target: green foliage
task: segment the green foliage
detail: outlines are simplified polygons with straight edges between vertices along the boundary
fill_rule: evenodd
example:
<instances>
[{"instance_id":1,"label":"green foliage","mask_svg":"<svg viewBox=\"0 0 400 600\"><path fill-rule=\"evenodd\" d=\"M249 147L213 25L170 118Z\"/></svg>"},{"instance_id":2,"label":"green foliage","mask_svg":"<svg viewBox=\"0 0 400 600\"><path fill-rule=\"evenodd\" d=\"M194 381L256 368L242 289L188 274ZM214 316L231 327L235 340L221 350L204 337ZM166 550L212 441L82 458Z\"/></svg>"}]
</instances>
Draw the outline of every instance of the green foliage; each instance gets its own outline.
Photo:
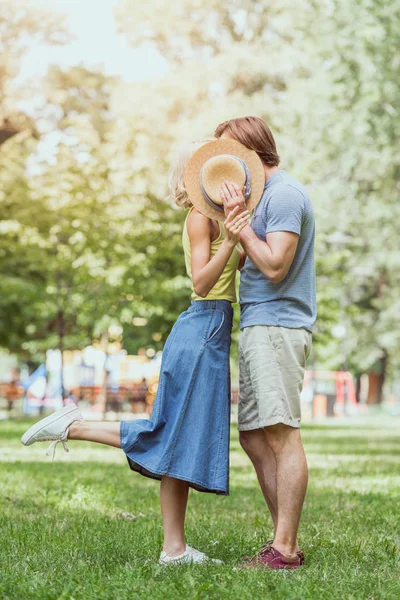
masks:
<instances>
[{"instance_id":1,"label":"green foliage","mask_svg":"<svg viewBox=\"0 0 400 600\"><path fill-rule=\"evenodd\" d=\"M395 51L400 41L400 6L375 0L289 3L226 2L187 0L175 4L152 0L144 4L119 0L115 13L120 32L134 45L152 43L168 61L168 75L158 80L130 84L78 66L63 72L53 66L43 86L43 105L37 109L36 123L30 124L42 135L39 144L30 137L5 142L0 155L0 272L3 288L0 303L5 318L0 326L0 345L33 356L56 344L60 310L65 321L65 344L69 347L82 346L96 336L105 317L124 326L124 345L130 353L145 345L160 349L176 317L186 306L191 292L184 268L180 239L184 213L173 208L167 200L167 169L177 146L184 141L209 137L220 121L247 113L264 117L276 135L283 166L309 187L317 216L317 263L319 317L315 332L315 353L320 365L339 369L345 361L355 373L372 369L385 370L387 361L393 375L399 370L400 340L398 321L400 278L400 253L398 245L400 159L395 145L400 133L398 87L400 62ZM18 72L18 60L10 64L8 48L17 42L20 56L30 35L58 42L66 37L62 26L54 18L33 10L1 18L0 27L11 26L0 56L4 76L0 113L11 104L10 75ZM332 332L338 323L347 327L345 341L337 340Z\"/></svg>"},{"instance_id":2,"label":"green foliage","mask_svg":"<svg viewBox=\"0 0 400 600\"><path fill-rule=\"evenodd\" d=\"M397 113L400 107L396 83L400 74L400 62L394 51L400 40L400 6L366 1L351 4L338 0L333 5L334 11L323 3L317 7L318 22L316 44L322 62L316 74L318 80L323 73L328 85L317 91L313 101L315 107L324 106L331 108L324 115L324 121L314 146L320 161L317 173L319 190L323 190L328 181L332 194L327 199L329 219L327 225L334 235L326 234L332 241L325 250L342 253L340 285L334 285L341 304L340 317L348 329L347 350L351 367L355 370L367 370L390 354L393 368L399 369L398 352L400 345L400 332L392 317L399 307L398 292L400 288L400 253L398 244L400 159L397 152L393 151L400 129ZM324 256L323 263L331 259Z\"/></svg>"},{"instance_id":3,"label":"green foliage","mask_svg":"<svg viewBox=\"0 0 400 600\"><path fill-rule=\"evenodd\" d=\"M400 62L394 50L399 45L400 9L395 3L387 6L378 1L318 3L304 0L301 4L284 3L274 6L234 2L221 3L189 0L174 6L156 2L143 6L121 1L117 10L120 27L133 44L151 40L170 61L171 69L168 78L154 84L152 92L169 105L160 117L168 120L173 113L176 135L183 137L183 131L190 131L193 137L210 133L219 121L247 113L264 117L276 134L283 166L297 176L310 188L317 215L317 266L319 317L315 333L315 346L319 362L334 368L341 368L344 361L356 372L370 369L390 355L393 371L399 368L400 332L393 319L399 308L400 270L400 253L398 245L399 201L399 158L394 146L399 134L397 82L399 78ZM338 324L345 326L347 331L345 343L335 339L331 330ZM191 84L178 87L177 80ZM167 28L174 23L174 36Z\"/></svg>"}]
</instances>

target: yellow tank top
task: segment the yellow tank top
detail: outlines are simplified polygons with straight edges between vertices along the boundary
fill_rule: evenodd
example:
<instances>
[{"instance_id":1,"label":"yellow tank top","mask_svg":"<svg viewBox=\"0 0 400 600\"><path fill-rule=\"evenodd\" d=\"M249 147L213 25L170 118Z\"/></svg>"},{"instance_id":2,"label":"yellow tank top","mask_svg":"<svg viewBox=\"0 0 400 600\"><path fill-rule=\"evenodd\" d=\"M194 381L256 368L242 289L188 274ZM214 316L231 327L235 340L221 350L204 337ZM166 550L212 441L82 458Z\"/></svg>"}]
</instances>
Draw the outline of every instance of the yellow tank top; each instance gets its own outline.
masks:
<instances>
[{"instance_id":1,"label":"yellow tank top","mask_svg":"<svg viewBox=\"0 0 400 600\"><path fill-rule=\"evenodd\" d=\"M205 298L198 296L193 289L191 297L194 300L227 300L231 302L236 302L236 274L240 260L240 254L236 246L235 247L226 265L224 270L216 284ZM187 230L187 217L184 225L182 237L182 243L184 251L186 270L189 277L192 281L191 264L191 249L189 236ZM219 222L220 233L217 239L211 243L211 257L215 255L226 236L225 229L222 222Z\"/></svg>"}]
</instances>

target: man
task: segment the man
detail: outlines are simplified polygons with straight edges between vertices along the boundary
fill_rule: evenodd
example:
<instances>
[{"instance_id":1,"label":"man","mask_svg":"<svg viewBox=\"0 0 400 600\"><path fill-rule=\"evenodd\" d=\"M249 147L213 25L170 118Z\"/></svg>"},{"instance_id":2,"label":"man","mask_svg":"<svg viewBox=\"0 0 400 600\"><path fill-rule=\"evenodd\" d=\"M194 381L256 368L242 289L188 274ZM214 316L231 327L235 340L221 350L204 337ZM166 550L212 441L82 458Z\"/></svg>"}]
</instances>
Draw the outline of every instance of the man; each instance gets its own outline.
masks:
<instances>
[{"instance_id":1,"label":"man","mask_svg":"<svg viewBox=\"0 0 400 600\"><path fill-rule=\"evenodd\" d=\"M240 442L253 464L274 524L274 539L266 544L245 566L262 566L275 569L296 568L303 564L304 556L298 546L297 535L308 479L308 469L300 435L300 395L306 361L311 349L311 330L316 317L314 250L315 227L313 209L307 192L298 181L279 168L279 158L272 133L264 121L255 117L246 117L224 122L218 126L215 133L216 138L234 139L257 152L263 164L265 173L265 186L262 198L255 210L251 224L241 231L240 240L247 256L241 275L240 291L241 323L239 351L240 372L239 417ZM242 191L232 182L225 182L220 191L227 215L237 205L245 208Z\"/></svg>"}]
</instances>

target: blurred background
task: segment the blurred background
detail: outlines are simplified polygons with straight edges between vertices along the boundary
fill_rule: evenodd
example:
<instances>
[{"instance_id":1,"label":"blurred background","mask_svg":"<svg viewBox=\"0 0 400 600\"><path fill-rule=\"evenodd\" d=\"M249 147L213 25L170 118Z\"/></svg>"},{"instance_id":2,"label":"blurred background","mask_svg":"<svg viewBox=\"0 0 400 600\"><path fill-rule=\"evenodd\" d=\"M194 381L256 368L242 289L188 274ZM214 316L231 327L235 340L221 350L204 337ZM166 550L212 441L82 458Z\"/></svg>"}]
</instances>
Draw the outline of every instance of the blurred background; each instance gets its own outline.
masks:
<instances>
[{"instance_id":1,"label":"blurred background","mask_svg":"<svg viewBox=\"0 0 400 600\"><path fill-rule=\"evenodd\" d=\"M0 1L0 418L52 409L69 400L78 400L95 418L150 413L156 390L162 349L174 321L190 302L190 284L184 269L181 234L185 213L168 202L168 164L180 143L210 136L221 120L255 114L268 122L276 138L282 166L307 185L316 210L317 231L316 248L319 315L302 399L305 419L373 414L400 415L400 246L400 154L399 149L400 5L379 0L304 0L271 2L248 0L182 0L178 2L113 0ZM238 306L232 356L233 404L237 397Z\"/></svg>"}]
</instances>

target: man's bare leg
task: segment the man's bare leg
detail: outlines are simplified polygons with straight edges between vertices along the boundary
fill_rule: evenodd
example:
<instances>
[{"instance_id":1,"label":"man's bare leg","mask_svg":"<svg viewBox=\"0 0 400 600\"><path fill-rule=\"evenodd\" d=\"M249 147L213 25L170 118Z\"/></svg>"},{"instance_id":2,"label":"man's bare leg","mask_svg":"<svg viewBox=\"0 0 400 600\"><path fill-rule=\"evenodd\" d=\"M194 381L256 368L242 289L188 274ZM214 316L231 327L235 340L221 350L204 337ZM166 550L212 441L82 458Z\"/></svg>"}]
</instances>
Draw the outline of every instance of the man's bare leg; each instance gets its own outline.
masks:
<instances>
[{"instance_id":1,"label":"man's bare leg","mask_svg":"<svg viewBox=\"0 0 400 600\"><path fill-rule=\"evenodd\" d=\"M277 491L278 521L273 546L286 556L294 558L298 549L297 540L297 535L308 482L308 469L299 429L282 424L278 424L273 426L265 428L268 443L276 459L277 469Z\"/></svg>"},{"instance_id":2,"label":"man's bare leg","mask_svg":"<svg viewBox=\"0 0 400 600\"><path fill-rule=\"evenodd\" d=\"M267 442L266 435L264 429L257 429L255 430L238 432L241 445L252 462L256 472L260 486L266 502L270 511L274 526L274 534L275 536L278 519L277 492L276 469L276 460L275 456Z\"/></svg>"},{"instance_id":3,"label":"man's bare leg","mask_svg":"<svg viewBox=\"0 0 400 600\"><path fill-rule=\"evenodd\" d=\"M299 430L282 425L267 428L240 432L240 443L252 462L257 474L258 480L272 517L274 524L274 546L285 554L290 546L288 556L295 554L299 549L297 538L297 533L301 511L308 479L304 451L301 443ZM287 504L289 496L292 483L287 481L292 475L286 464L291 457L286 456L288 449L282 452L281 446L285 445L281 439L284 434L280 433L281 426L289 434L294 432L300 443L299 456L300 460L295 462L300 462L300 470L299 475L300 483L304 488L299 509L297 506L297 524L294 529L296 533L294 547L294 551L291 543L287 544L286 540L287 536L285 528L281 522L281 513L283 509L283 523L287 522ZM281 480L281 492L282 500L278 495L278 480ZM278 477L278 457L279 459L280 471Z\"/></svg>"}]
</instances>

